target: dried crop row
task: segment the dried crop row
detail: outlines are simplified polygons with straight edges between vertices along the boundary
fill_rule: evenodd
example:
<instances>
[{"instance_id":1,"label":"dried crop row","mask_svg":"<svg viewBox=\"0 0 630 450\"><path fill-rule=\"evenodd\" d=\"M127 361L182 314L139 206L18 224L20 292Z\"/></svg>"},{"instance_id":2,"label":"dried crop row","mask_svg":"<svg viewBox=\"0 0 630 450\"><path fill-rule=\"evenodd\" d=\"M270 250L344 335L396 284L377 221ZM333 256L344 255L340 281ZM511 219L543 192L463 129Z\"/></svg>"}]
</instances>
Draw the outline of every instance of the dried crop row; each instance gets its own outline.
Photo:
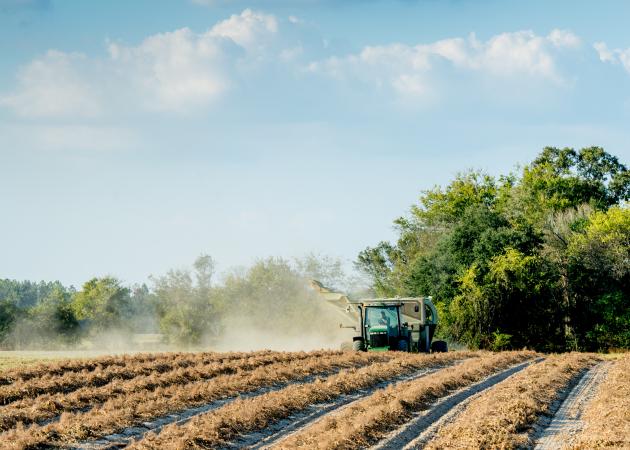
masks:
<instances>
[{"instance_id":1,"label":"dried crop row","mask_svg":"<svg viewBox=\"0 0 630 450\"><path fill-rule=\"evenodd\" d=\"M149 363L153 361L161 361L165 363L177 361L184 361L194 358L198 358L202 355L207 358L226 359L237 359L249 356L273 353L268 350L253 352L232 352L228 353L212 352L197 353L183 352L145 353L103 356L89 359L73 359L44 362L29 366L17 367L0 372L0 386L10 385L16 382L46 377L62 376L67 373L88 372L99 370L103 371L110 367L124 367L131 364L144 363Z\"/></svg>"},{"instance_id":2,"label":"dried crop row","mask_svg":"<svg viewBox=\"0 0 630 450\"><path fill-rule=\"evenodd\" d=\"M391 360L392 355L347 352L342 354L327 355L301 360L279 363L261 367L252 371L219 376L210 380L156 389L150 392L143 391L113 398L102 404L84 413L63 413L59 421L44 426L34 425L27 427L20 426L0 435L0 448L32 449L44 446L57 446L65 443L101 437L119 431L147 420L161 417L172 411L178 411L265 388L276 385L303 380L312 376L329 374L340 369L365 366L375 362Z\"/></svg>"},{"instance_id":3,"label":"dried crop row","mask_svg":"<svg viewBox=\"0 0 630 450\"><path fill-rule=\"evenodd\" d=\"M349 449L366 447L378 441L388 432L401 426L413 417L415 412L426 409L436 400L460 388L470 385L517 363L534 358L535 352L505 352L496 354L489 354L479 359L466 361L446 370L439 371L421 378L383 389L339 412L328 416L277 444L276 448L338 448Z\"/></svg>"},{"instance_id":4,"label":"dried crop row","mask_svg":"<svg viewBox=\"0 0 630 450\"><path fill-rule=\"evenodd\" d=\"M208 362L201 358L195 366L183 368L176 368L167 372L155 372L129 379L119 378L103 386L86 386L67 394L59 393L31 398L25 398L0 408L0 431L5 431L13 427L19 422L25 424L38 423L55 417L64 412L74 411L99 404L115 397L122 396L144 391L152 391L160 387L165 387L178 384L186 384L210 379L222 375L250 371L262 366L280 363L310 359L325 356L341 355L341 352L321 351L316 352L272 353L224 362Z\"/></svg>"},{"instance_id":5,"label":"dried crop row","mask_svg":"<svg viewBox=\"0 0 630 450\"><path fill-rule=\"evenodd\" d=\"M163 448L213 448L227 444L241 434L263 429L272 423L276 422L312 405L333 400L339 396L372 387L384 381L393 379L426 368L441 367L463 358L468 358L474 355L468 352L454 352L434 355L415 355L402 353L394 359L388 362L375 364L359 369L345 371L322 380L302 385L291 385L281 390L247 399L239 399L213 411L193 418L188 424L181 426L172 425L164 428L159 434L151 434L129 447L134 449Z\"/></svg>"},{"instance_id":6,"label":"dried crop row","mask_svg":"<svg viewBox=\"0 0 630 450\"><path fill-rule=\"evenodd\" d=\"M124 366L133 361L144 362L156 360L160 359L167 360L176 358L185 353L137 353L139 354L106 355L92 358L65 359L40 362L33 365L16 367L0 372L0 385L7 385L21 379L25 381L30 379L37 378L47 375L62 375L67 372L74 372L89 371L97 369L103 369L110 366Z\"/></svg>"},{"instance_id":7,"label":"dried crop row","mask_svg":"<svg viewBox=\"0 0 630 450\"><path fill-rule=\"evenodd\" d=\"M597 361L599 357L588 354L572 353L558 356L551 356L541 363L530 367L491 388L470 403L453 423L445 426L425 448L430 449L459 448L500 448L507 449L528 447L532 445L530 432L540 416L549 412L551 404L561 391L566 389L577 376Z\"/></svg>"},{"instance_id":8,"label":"dried crop row","mask_svg":"<svg viewBox=\"0 0 630 450\"><path fill-rule=\"evenodd\" d=\"M162 373L183 367L189 367L200 363L213 362L224 359L213 356L192 357L183 355L181 357L169 360L132 361L123 366L111 365L103 369L97 368L91 371L70 372L51 376L45 374L38 378L25 380L19 379L8 385L0 386L0 405L6 405L24 398L33 398L40 395L58 393L67 393L86 386L103 386L115 379L129 380L139 376L154 373Z\"/></svg>"},{"instance_id":9,"label":"dried crop row","mask_svg":"<svg viewBox=\"0 0 630 450\"><path fill-rule=\"evenodd\" d=\"M9 386L0 386L0 404L5 405L21 399L31 399L43 394L68 393L84 387L97 387L106 385L113 380L131 380L140 376L145 376L156 373L166 373L181 368L189 368L209 364L220 364L232 361L246 361L251 358L257 358L258 354L218 354L201 353L197 354L183 354L178 358L168 361L131 362L124 367L112 366L102 370L97 369L89 372L73 372L51 377L45 376L39 379L33 379L26 381L19 380ZM281 353L264 353L260 358L269 358L273 361ZM281 359L297 357L301 354L305 356L305 352L281 355Z\"/></svg>"},{"instance_id":10,"label":"dried crop row","mask_svg":"<svg viewBox=\"0 0 630 450\"><path fill-rule=\"evenodd\" d=\"M596 394L586 409L583 418L585 425L583 429L577 437L573 449L614 448L630 448L630 354L626 354L612 366Z\"/></svg>"}]
</instances>

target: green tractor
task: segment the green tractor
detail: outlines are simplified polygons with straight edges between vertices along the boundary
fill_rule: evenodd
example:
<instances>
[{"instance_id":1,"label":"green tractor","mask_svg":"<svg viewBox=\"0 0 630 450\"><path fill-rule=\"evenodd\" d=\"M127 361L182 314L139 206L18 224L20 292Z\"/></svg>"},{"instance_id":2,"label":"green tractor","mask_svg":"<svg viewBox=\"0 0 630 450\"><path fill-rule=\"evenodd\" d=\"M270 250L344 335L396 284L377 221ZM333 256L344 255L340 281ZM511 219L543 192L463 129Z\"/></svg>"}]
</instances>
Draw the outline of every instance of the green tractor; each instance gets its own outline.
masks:
<instances>
[{"instance_id":1,"label":"green tractor","mask_svg":"<svg viewBox=\"0 0 630 450\"><path fill-rule=\"evenodd\" d=\"M432 341L438 321L437 311L430 297L418 298L382 298L353 301L343 294L334 292L326 288L320 282L312 281L311 285L328 303L336 307L346 320L351 320L355 325L346 325L340 324L340 328L349 328L355 330L355 335L352 339L352 344L348 343L342 344L342 349L352 349L356 351L389 351L387 350L414 352L447 352L447 343L443 341Z\"/></svg>"},{"instance_id":2,"label":"green tractor","mask_svg":"<svg viewBox=\"0 0 630 450\"><path fill-rule=\"evenodd\" d=\"M366 299L355 302L349 302L349 308L357 308L359 326L349 326L357 332L353 338L352 349L358 351L383 351L392 350L414 352L447 352L447 344L443 341L433 341L434 334L438 317L436 309L429 297L425 298L406 298Z\"/></svg>"}]
</instances>

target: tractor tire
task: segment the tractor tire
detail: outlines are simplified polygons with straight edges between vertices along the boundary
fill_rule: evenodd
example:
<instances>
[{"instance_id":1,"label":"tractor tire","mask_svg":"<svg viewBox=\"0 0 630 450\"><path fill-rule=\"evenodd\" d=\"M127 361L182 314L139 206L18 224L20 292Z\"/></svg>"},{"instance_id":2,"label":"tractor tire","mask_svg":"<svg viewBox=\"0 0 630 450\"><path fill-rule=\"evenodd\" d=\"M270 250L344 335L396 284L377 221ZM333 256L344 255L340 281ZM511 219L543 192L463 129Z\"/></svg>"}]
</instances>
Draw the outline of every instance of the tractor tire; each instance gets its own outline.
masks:
<instances>
[{"instance_id":1,"label":"tractor tire","mask_svg":"<svg viewBox=\"0 0 630 450\"><path fill-rule=\"evenodd\" d=\"M399 351L408 352L409 350L409 345L407 341L405 340L400 340L398 341L397 350Z\"/></svg>"},{"instance_id":2,"label":"tractor tire","mask_svg":"<svg viewBox=\"0 0 630 450\"><path fill-rule=\"evenodd\" d=\"M361 340L356 340L352 342L352 349L355 351L363 351L365 350L363 341Z\"/></svg>"},{"instance_id":3,"label":"tractor tire","mask_svg":"<svg viewBox=\"0 0 630 450\"><path fill-rule=\"evenodd\" d=\"M353 344L350 342L343 342L342 344L341 342L340 349L342 351L352 351L353 349Z\"/></svg>"},{"instance_id":4,"label":"tractor tire","mask_svg":"<svg viewBox=\"0 0 630 450\"><path fill-rule=\"evenodd\" d=\"M448 352L448 347L446 342L444 341L434 341L431 345L431 352L433 353L437 353Z\"/></svg>"}]
</instances>

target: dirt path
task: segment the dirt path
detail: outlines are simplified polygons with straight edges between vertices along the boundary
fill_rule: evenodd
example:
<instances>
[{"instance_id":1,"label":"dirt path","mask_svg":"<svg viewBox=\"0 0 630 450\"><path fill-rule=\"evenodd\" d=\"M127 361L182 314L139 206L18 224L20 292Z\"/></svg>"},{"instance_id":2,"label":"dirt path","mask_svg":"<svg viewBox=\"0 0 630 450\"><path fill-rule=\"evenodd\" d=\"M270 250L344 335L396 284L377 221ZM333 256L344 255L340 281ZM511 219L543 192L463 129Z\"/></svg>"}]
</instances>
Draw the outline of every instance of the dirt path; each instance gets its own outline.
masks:
<instances>
[{"instance_id":1,"label":"dirt path","mask_svg":"<svg viewBox=\"0 0 630 450\"><path fill-rule=\"evenodd\" d=\"M488 377L483 380L465 388L459 390L441 399L435 403L427 410L418 413L416 417L408 422L402 427L392 432L372 448L380 450L389 450L421 448L434 437L440 428L456 419L463 411L468 403L477 395L514 374L524 369L531 364L541 361L542 357L537 359L518 364Z\"/></svg>"},{"instance_id":2,"label":"dirt path","mask_svg":"<svg viewBox=\"0 0 630 450\"><path fill-rule=\"evenodd\" d=\"M582 413L596 392L598 387L605 377L611 362L602 362L587 371L573 388L569 390L564 398L558 400L559 407L551 420L547 419L548 424L535 438L535 449L546 450L553 450L570 446L577 433L583 428Z\"/></svg>"}]
</instances>

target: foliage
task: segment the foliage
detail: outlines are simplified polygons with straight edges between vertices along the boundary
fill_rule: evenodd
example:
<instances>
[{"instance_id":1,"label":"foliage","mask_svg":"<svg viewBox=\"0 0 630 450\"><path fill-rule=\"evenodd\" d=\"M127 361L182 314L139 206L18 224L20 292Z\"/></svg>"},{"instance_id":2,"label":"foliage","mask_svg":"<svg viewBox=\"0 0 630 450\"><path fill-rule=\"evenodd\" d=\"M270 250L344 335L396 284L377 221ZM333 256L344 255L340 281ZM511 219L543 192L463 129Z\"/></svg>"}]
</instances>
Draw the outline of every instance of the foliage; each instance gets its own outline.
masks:
<instances>
[{"instance_id":1,"label":"foliage","mask_svg":"<svg viewBox=\"0 0 630 450\"><path fill-rule=\"evenodd\" d=\"M217 335L221 328L221 317L222 309L221 304L215 301L216 297L211 283L215 265L211 257L207 255L201 255L194 262L195 274L187 270L172 270L162 277L153 278L155 298L155 306L159 322L159 328L169 342L178 344L189 345L199 344L205 336Z\"/></svg>"},{"instance_id":2,"label":"foliage","mask_svg":"<svg viewBox=\"0 0 630 450\"><path fill-rule=\"evenodd\" d=\"M130 307L130 290L122 286L119 280L110 276L101 278L93 278L85 283L80 291L75 294L72 302L72 306L78 320L86 320L90 322L92 329L100 331L116 328L123 324L125 316Z\"/></svg>"},{"instance_id":3,"label":"foliage","mask_svg":"<svg viewBox=\"0 0 630 450\"><path fill-rule=\"evenodd\" d=\"M491 348L506 345L504 337L510 335L509 346L526 346L548 351L579 348L593 350L628 346L630 297L630 211L624 202L630 199L630 173L618 159L597 146L576 150L547 147L517 175L511 174L495 178L483 173L471 171L459 175L446 186L424 191L408 217L395 219L399 239L396 243L382 242L359 253L355 266L371 278L374 289L381 295L432 295L442 313L439 334L473 347Z\"/></svg>"}]
</instances>

